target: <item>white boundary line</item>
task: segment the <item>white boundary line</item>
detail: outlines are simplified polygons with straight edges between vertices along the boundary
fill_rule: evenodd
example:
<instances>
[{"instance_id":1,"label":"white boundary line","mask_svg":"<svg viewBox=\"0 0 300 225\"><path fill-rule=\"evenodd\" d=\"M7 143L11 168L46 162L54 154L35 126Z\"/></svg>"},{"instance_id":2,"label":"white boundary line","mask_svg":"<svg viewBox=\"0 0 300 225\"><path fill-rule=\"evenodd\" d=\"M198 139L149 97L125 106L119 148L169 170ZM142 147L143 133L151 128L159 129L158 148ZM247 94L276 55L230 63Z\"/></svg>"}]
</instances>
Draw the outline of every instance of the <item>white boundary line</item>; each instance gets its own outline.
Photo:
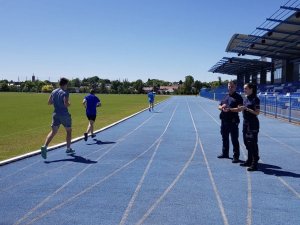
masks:
<instances>
[{"instance_id":1,"label":"white boundary line","mask_svg":"<svg viewBox=\"0 0 300 225\"><path fill-rule=\"evenodd\" d=\"M252 187L251 174L246 169L247 181L247 210L246 225L251 225L252 223L252 202ZM198 105L202 110L203 111L214 120L216 124L221 125L220 122L215 119L213 115L212 115L199 104ZM244 147L240 143L240 151L242 154L245 159L247 157L245 151L246 151ZM201 140L200 142L201 146L202 146ZM204 158L207 160L205 156ZM227 222L228 224L228 219ZM203 149L202 150L203 152ZM225 220L224 221L225 223Z\"/></svg>"},{"instance_id":2,"label":"white boundary line","mask_svg":"<svg viewBox=\"0 0 300 225\"><path fill-rule=\"evenodd\" d=\"M7 164L17 161L34 156L40 154L41 150L40 149L22 155L11 158L6 160L0 161L0 167ZM110 128L131 118L149 109L148 108L149 107L142 109L142 110L135 113L122 119L104 127L100 129L95 131L95 133L98 133L105 130ZM47 151L51 151L64 146L66 145L66 142L64 142L47 148ZM83 139L83 137L78 137L71 140L71 143L77 142ZM155 106L171 99L169 97L168 99L161 101L155 104Z\"/></svg>"},{"instance_id":3,"label":"white boundary line","mask_svg":"<svg viewBox=\"0 0 300 225\"><path fill-rule=\"evenodd\" d=\"M125 224L128 217L136 199L139 193L147 174L149 170L160 145L162 141L162 138L168 129L171 122L172 121L178 106L178 104L177 104L166 127L164 131L159 138L159 140L155 149L150 159L138 184L130 200L124 213L123 214L120 222L119 225L123 225Z\"/></svg>"}]
</instances>

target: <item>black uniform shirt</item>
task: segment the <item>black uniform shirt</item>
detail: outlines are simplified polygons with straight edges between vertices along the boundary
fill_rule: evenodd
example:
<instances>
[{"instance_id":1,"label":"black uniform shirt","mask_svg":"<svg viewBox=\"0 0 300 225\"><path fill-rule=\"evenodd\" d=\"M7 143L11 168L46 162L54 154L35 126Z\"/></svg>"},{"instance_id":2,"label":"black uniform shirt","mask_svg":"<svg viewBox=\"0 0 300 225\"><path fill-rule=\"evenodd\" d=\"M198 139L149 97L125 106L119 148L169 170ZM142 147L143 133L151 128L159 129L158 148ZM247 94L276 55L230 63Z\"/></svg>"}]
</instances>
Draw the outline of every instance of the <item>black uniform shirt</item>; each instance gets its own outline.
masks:
<instances>
[{"instance_id":1,"label":"black uniform shirt","mask_svg":"<svg viewBox=\"0 0 300 225\"><path fill-rule=\"evenodd\" d=\"M241 95L236 92L232 93L234 94L229 95L229 94L224 97L224 98L220 103L220 105L226 104L227 106L225 107L230 108L236 108L240 105L243 105L243 99L241 96ZM239 119L238 112L225 112L221 111L220 115L220 119L230 122L239 122Z\"/></svg>"},{"instance_id":2,"label":"black uniform shirt","mask_svg":"<svg viewBox=\"0 0 300 225\"><path fill-rule=\"evenodd\" d=\"M245 97L244 104L242 104L246 107L255 111L260 109L260 99L257 97L253 95L252 95ZM256 120L257 116L254 114L245 110L243 112L243 116L244 120L251 121L251 122L255 120Z\"/></svg>"},{"instance_id":3,"label":"black uniform shirt","mask_svg":"<svg viewBox=\"0 0 300 225\"><path fill-rule=\"evenodd\" d=\"M247 129L248 130L259 130L259 121L256 115L252 113L245 110L243 111L244 125L245 127L243 129L243 130ZM247 96L244 101L244 106L255 111L255 110L260 109L260 100L257 96L251 95L249 96Z\"/></svg>"}]
</instances>

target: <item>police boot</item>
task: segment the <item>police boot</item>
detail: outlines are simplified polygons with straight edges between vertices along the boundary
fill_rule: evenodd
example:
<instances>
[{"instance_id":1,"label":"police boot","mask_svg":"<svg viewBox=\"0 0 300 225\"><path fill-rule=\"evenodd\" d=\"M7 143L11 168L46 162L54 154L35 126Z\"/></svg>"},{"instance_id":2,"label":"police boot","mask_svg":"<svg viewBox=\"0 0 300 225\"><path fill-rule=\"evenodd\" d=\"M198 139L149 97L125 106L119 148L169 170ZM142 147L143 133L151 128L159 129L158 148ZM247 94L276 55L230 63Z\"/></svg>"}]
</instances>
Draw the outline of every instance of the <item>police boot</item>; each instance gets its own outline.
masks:
<instances>
[{"instance_id":1,"label":"police boot","mask_svg":"<svg viewBox=\"0 0 300 225\"><path fill-rule=\"evenodd\" d=\"M253 161L251 152L248 150L248 156L247 160L243 163L240 164L240 166L246 167L250 167L252 163L252 161Z\"/></svg>"},{"instance_id":2,"label":"police boot","mask_svg":"<svg viewBox=\"0 0 300 225\"><path fill-rule=\"evenodd\" d=\"M246 169L248 170L246 171L257 171L258 169L258 165L257 161L253 161L250 167Z\"/></svg>"},{"instance_id":3,"label":"police boot","mask_svg":"<svg viewBox=\"0 0 300 225\"><path fill-rule=\"evenodd\" d=\"M251 161L247 159L245 162L240 164L240 166L246 167L250 167L251 165Z\"/></svg>"}]
</instances>

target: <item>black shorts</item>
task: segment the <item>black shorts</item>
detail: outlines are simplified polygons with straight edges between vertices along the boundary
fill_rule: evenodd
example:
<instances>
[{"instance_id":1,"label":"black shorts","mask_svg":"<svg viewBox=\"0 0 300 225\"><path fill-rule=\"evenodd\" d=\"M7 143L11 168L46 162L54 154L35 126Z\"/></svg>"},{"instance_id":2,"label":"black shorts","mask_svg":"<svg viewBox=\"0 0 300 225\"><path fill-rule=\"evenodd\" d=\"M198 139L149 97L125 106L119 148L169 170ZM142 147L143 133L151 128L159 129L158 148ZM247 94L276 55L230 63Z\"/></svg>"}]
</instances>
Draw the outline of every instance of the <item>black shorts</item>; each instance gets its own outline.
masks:
<instances>
[{"instance_id":1,"label":"black shorts","mask_svg":"<svg viewBox=\"0 0 300 225\"><path fill-rule=\"evenodd\" d=\"M86 115L89 121L90 120L95 121L96 119L96 115Z\"/></svg>"}]
</instances>

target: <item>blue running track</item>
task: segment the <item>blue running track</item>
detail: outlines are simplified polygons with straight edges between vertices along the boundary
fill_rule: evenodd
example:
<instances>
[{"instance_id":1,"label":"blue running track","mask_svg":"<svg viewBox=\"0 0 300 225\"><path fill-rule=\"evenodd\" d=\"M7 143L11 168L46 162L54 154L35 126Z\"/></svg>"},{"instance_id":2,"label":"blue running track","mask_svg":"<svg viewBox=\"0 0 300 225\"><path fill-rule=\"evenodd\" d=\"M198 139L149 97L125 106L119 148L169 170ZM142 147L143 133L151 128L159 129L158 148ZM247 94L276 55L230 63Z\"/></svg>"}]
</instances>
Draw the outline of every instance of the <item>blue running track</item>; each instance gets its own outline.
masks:
<instances>
[{"instance_id":1,"label":"blue running track","mask_svg":"<svg viewBox=\"0 0 300 225\"><path fill-rule=\"evenodd\" d=\"M65 155L65 146L49 152L46 161L38 155L14 162L0 167L0 225L22 224L65 225L75 224L90 225L130 224L179 225L199 224L250 225L296 225L300 223L300 127L292 124L260 115L261 129L259 134L260 160L259 171L249 172L238 164L232 164L230 159L217 159L217 155L221 153L221 142L219 112L217 108L218 103L204 98L194 97L173 97L155 107L155 112L145 111L127 120L97 134L95 139L90 138L86 143L82 140L75 142L72 146L76 151L76 155L71 156ZM246 151L240 133L241 159L245 160Z\"/></svg>"}]
</instances>

